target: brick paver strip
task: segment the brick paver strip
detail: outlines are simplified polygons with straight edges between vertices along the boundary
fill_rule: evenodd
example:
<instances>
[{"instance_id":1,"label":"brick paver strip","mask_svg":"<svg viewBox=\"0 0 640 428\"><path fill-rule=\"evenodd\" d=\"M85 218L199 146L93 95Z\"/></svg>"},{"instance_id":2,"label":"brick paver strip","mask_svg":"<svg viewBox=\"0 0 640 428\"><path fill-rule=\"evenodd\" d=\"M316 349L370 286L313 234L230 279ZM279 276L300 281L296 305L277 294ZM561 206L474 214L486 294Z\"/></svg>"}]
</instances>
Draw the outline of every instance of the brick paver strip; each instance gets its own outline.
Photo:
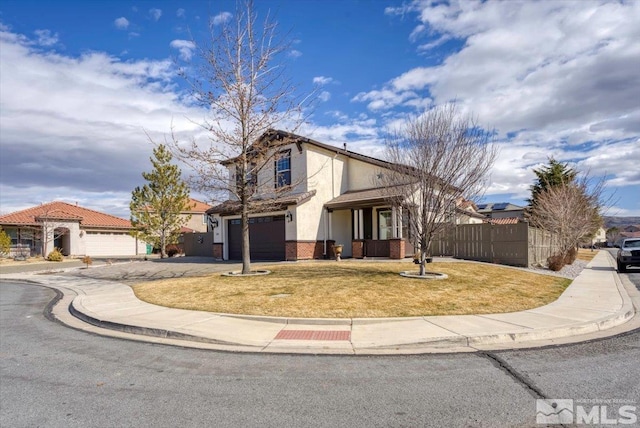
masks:
<instances>
[{"instance_id":1,"label":"brick paver strip","mask_svg":"<svg viewBox=\"0 0 640 428\"><path fill-rule=\"evenodd\" d=\"M334 341L341 340L350 341L350 331L327 331L305 330L281 330L274 339L279 340L332 340Z\"/></svg>"}]
</instances>

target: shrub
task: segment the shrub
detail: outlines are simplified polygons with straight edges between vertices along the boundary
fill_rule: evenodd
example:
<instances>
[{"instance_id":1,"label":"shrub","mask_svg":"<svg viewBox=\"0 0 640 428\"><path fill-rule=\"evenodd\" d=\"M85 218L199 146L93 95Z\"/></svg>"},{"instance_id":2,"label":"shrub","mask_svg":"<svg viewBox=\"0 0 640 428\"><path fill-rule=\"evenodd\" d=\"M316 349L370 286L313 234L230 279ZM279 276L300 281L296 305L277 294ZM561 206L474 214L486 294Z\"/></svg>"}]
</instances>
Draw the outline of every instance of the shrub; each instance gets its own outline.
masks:
<instances>
[{"instance_id":1,"label":"shrub","mask_svg":"<svg viewBox=\"0 0 640 428\"><path fill-rule=\"evenodd\" d=\"M171 244L173 245L167 245L167 256L172 257L178 254L180 254L180 247L176 246L178 245Z\"/></svg>"},{"instance_id":2,"label":"shrub","mask_svg":"<svg viewBox=\"0 0 640 428\"><path fill-rule=\"evenodd\" d=\"M555 272L559 271L564 267L565 263L565 257L561 255L553 255L547 259L547 261L549 269Z\"/></svg>"},{"instance_id":3,"label":"shrub","mask_svg":"<svg viewBox=\"0 0 640 428\"><path fill-rule=\"evenodd\" d=\"M57 248L52 251L51 251L47 257L48 262L49 261L62 262L64 258L62 254L59 249L58 250Z\"/></svg>"},{"instance_id":4,"label":"shrub","mask_svg":"<svg viewBox=\"0 0 640 428\"><path fill-rule=\"evenodd\" d=\"M577 257L578 251L575 247L572 247L565 256L565 264L570 265L574 263Z\"/></svg>"},{"instance_id":5,"label":"shrub","mask_svg":"<svg viewBox=\"0 0 640 428\"><path fill-rule=\"evenodd\" d=\"M166 246L166 253L168 257L173 257L181 253L182 252L179 246L175 244L171 244Z\"/></svg>"},{"instance_id":6,"label":"shrub","mask_svg":"<svg viewBox=\"0 0 640 428\"><path fill-rule=\"evenodd\" d=\"M1 228L0 229L0 255L9 255L11 247L11 239L9 235Z\"/></svg>"}]
</instances>

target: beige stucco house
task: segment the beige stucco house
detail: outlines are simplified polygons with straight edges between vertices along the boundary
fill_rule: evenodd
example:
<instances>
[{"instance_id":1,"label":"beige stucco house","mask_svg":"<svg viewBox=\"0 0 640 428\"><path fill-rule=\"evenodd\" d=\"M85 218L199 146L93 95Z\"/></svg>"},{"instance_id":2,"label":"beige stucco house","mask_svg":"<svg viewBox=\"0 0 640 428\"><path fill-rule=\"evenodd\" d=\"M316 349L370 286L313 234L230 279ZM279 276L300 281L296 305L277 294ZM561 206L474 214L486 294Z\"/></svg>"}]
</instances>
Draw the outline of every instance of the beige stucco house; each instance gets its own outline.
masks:
<instances>
[{"instance_id":1,"label":"beige stucco house","mask_svg":"<svg viewBox=\"0 0 640 428\"><path fill-rule=\"evenodd\" d=\"M188 219L186 223L182 228L181 233L202 233L208 231L208 215L206 214L207 210L213 208L209 205L196 199L190 198L187 208L180 213L181 217Z\"/></svg>"},{"instance_id":2,"label":"beige stucco house","mask_svg":"<svg viewBox=\"0 0 640 428\"><path fill-rule=\"evenodd\" d=\"M56 201L0 216L0 225L12 239L11 256L21 256L47 255L56 247L66 256L105 256L114 257L133 256L147 253L147 245L130 234L133 228L129 220L124 219L73 204L60 201Z\"/></svg>"},{"instance_id":3,"label":"beige stucco house","mask_svg":"<svg viewBox=\"0 0 640 428\"><path fill-rule=\"evenodd\" d=\"M250 215L250 238L251 258L255 260L297 260L332 257L333 244L343 245L343 257L382 257L401 258L412 255L414 251L407 220L407 213L389 204L382 189L376 186L376 177L391 166L387 162L282 131L272 130L263 136L272 149L278 151L277 160L261 170L258 182L273 182L273 188L291 184L292 190L274 204L269 204L269 211ZM213 228L213 251L215 259L236 260L241 259L241 240L239 204L231 199L208 210ZM481 222L481 216L474 212L472 205L466 204L457 209L456 222ZM234 179L235 168L232 163L228 165L231 183Z\"/></svg>"}]
</instances>

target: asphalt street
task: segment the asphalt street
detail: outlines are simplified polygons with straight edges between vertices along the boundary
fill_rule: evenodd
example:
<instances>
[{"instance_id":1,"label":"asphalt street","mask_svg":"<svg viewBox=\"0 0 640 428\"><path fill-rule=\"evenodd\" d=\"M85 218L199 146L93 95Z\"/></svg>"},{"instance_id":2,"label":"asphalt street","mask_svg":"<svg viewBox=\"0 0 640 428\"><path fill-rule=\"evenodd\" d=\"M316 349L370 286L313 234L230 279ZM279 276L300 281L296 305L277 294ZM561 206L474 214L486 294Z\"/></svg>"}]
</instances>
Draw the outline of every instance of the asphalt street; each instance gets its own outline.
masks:
<instances>
[{"instance_id":1,"label":"asphalt street","mask_svg":"<svg viewBox=\"0 0 640 428\"><path fill-rule=\"evenodd\" d=\"M536 398L612 400L640 401L640 332L582 344L539 349L488 353L382 357L346 357L240 354L206 351L106 338L74 330L46 318L44 309L55 296L53 291L38 286L2 282L0 286L0 427L97 427L252 426L372 427L383 426L470 427L536 426Z\"/></svg>"}]
</instances>

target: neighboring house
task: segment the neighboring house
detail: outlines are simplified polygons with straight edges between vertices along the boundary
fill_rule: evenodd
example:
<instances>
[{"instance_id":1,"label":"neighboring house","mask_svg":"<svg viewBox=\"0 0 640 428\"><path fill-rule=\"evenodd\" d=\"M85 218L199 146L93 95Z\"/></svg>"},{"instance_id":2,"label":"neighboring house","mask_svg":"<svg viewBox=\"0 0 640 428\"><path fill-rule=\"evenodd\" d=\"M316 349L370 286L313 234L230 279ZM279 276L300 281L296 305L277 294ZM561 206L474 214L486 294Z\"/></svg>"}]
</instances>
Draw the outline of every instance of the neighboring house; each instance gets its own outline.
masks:
<instances>
[{"instance_id":1,"label":"neighboring house","mask_svg":"<svg viewBox=\"0 0 640 428\"><path fill-rule=\"evenodd\" d=\"M605 244L607 242L606 231L603 227L600 227L596 232L593 237L592 240L592 244L597 246L601 246Z\"/></svg>"},{"instance_id":2,"label":"neighboring house","mask_svg":"<svg viewBox=\"0 0 640 428\"><path fill-rule=\"evenodd\" d=\"M185 217L190 216L190 218L186 224L181 228L181 232L185 233L192 232L205 232L209 231L207 210L212 208L210 205L192 198L189 199L189 208L186 210L181 212L181 216Z\"/></svg>"},{"instance_id":3,"label":"neighboring house","mask_svg":"<svg viewBox=\"0 0 640 428\"><path fill-rule=\"evenodd\" d=\"M477 212L484 215L488 218L492 219L515 218L520 219L524 219L524 214L525 208L514 204L501 202L502 203L488 203L478 204L478 208ZM513 223L505 223L509 225Z\"/></svg>"},{"instance_id":4,"label":"neighboring house","mask_svg":"<svg viewBox=\"0 0 640 428\"><path fill-rule=\"evenodd\" d=\"M619 245L623 239L630 238L640 238L640 231L635 231L631 232L620 232L617 236L615 240L615 245Z\"/></svg>"},{"instance_id":5,"label":"neighboring house","mask_svg":"<svg viewBox=\"0 0 640 428\"><path fill-rule=\"evenodd\" d=\"M408 211L391 206L385 198L385 192L375 185L377 176L390 168L390 163L282 131L271 130L266 133L260 141L279 154L276 161L261 170L258 182L272 181L274 188L292 186L291 191L275 202L268 202L268 194L255 196L256 200L265 200L266 211L250 215L250 240L251 258L255 260L300 260L333 256L332 248L335 243L343 245L343 257L382 257L401 258L412 255L414 251L408 226ZM229 200L208 210L213 226L213 252L216 259L241 260L240 204L234 200ZM456 209L455 221L481 221L471 205ZM227 165L231 180L235 180L235 167L231 160Z\"/></svg>"},{"instance_id":6,"label":"neighboring house","mask_svg":"<svg viewBox=\"0 0 640 428\"><path fill-rule=\"evenodd\" d=\"M474 202L466 200L459 200L456 209L456 214L454 218L454 224L474 224L483 223L486 219L486 217L478 212L478 207Z\"/></svg>"},{"instance_id":7,"label":"neighboring house","mask_svg":"<svg viewBox=\"0 0 640 428\"><path fill-rule=\"evenodd\" d=\"M640 225L630 225L622 229L623 232L640 232Z\"/></svg>"},{"instance_id":8,"label":"neighboring house","mask_svg":"<svg viewBox=\"0 0 640 428\"><path fill-rule=\"evenodd\" d=\"M133 256L139 254L146 254L147 248L145 243L130 235L132 228L131 221L72 204L55 201L1 216L0 225L12 239L12 254L41 255L45 256L55 248L59 248L65 256Z\"/></svg>"}]
</instances>

